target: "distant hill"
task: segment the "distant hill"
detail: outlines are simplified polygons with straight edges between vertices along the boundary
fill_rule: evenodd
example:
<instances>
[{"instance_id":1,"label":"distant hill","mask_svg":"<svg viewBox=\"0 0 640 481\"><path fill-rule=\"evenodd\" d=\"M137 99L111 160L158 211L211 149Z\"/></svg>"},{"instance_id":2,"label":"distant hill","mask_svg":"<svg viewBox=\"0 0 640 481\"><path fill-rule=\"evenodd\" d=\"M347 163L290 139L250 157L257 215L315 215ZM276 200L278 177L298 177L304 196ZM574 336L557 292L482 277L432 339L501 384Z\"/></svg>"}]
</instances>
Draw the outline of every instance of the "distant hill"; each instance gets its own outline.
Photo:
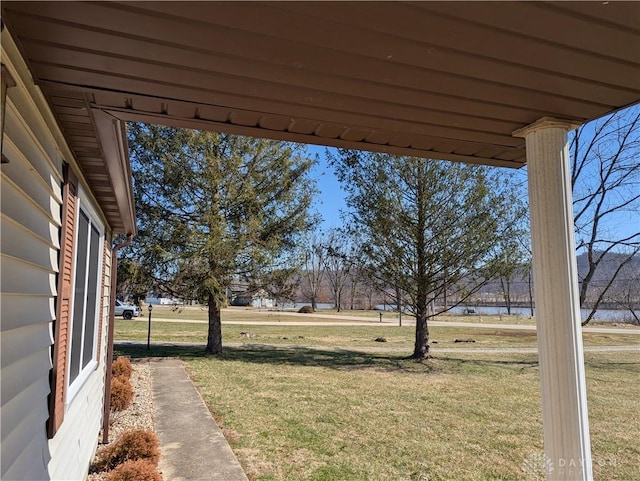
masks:
<instances>
[{"instance_id":1,"label":"distant hill","mask_svg":"<svg viewBox=\"0 0 640 481\"><path fill-rule=\"evenodd\" d=\"M598 296L598 289L606 286L609 280L619 265L627 256L619 253L608 253L599 265L590 283L586 306ZM512 302L516 305L524 305L529 303L528 276L524 272L521 277L513 278L510 288ZM489 304L503 304L502 287L499 279L489 283L481 289L475 299L480 303ZM617 286L621 286L628 282L631 276L640 272L640 255L636 255L623 269L609 292L614 295ZM578 277L580 283L589 271L588 254L582 254L577 257ZM602 307L615 307L615 303L605 302Z\"/></svg>"},{"instance_id":2,"label":"distant hill","mask_svg":"<svg viewBox=\"0 0 640 481\"><path fill-rule=\"evenodd\" d=\"M592 281L592 285L602 285L608 281L620 264L627 256L627 254L613 253L607 253L598 267ZM640 255L636 255L625 267L623 272L621 272L619 280L624 282L624 277L629 275L630 272L640 272ZM587 254L583 253L577 257L578 277L580 281L582 280L589 270L589 263Z\"/></svg>"}]
</instances>

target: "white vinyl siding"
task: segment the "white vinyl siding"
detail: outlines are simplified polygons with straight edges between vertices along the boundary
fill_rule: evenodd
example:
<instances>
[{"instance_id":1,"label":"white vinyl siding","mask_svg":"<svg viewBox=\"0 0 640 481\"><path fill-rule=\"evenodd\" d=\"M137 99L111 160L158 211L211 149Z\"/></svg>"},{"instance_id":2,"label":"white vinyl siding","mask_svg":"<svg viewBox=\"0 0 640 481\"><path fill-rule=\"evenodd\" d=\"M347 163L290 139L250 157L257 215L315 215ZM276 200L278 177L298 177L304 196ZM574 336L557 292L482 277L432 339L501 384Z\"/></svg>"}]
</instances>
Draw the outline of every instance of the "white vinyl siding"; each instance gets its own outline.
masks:
<instances>
[{"instance_id":1,"label":"white vinyl siding","mask_svg":"<svg viewBox=\"0 0 640 481\"><path fill-rule=\"evenodd\" d=\"M3 62L12 70L12 74L18 85L8 90L5 114L5 137L3 151L10 163L1 165L0 203L1 207L0 230L2 251L1 287L2 291L1 312L1 401L2 419L0 438L2 453L0 477L4 480L21 479L48 479L48 443L45 428L48 417L49 371L51 367L51 326L55 316L53 307L56 293L57 257L59 246L62 164L53 136L41 134L45 124L39 111L24 85L24 78L18 74L5 53L3 41Z\"/></svg>"},{"instance_id":2,"label":"white vinyl siding","mask_svg":"<svg viewBox=\"0 0 640 481\"><path fill-rule=\"evenodd\" d=\"M60 243L63 161L74 162L42 94L35 85L8 32L2 31L2 62L9 70L17 85L8 89L6 108L3 152L9 163L0 166L0 200L1 270L0 405L2 420L0 427L1 465L0 477L3 481L18 480L83 480L96 447L101 423L104 388L105 348L101 349L99 359L96 355L97 338L105 347L107 321L96 322L90 345L83 351L92 354L82 359L87 372L73 399L68 398L63 422L53 439L47 439L46 425L49 414L50 373L52 365L53 324L55 320ZM109 285L95 296L97 304L95 318L101 311L105 320L108 313ZM104 262L104 270L110 265L110 256L103 253L105 227L102 227L96 267ZM86 197L85 201L97 217L99 210ZM95 285L99 291L101 278ZM102 276L102 267L95 275Z\"/></svg>"}]
</instances>

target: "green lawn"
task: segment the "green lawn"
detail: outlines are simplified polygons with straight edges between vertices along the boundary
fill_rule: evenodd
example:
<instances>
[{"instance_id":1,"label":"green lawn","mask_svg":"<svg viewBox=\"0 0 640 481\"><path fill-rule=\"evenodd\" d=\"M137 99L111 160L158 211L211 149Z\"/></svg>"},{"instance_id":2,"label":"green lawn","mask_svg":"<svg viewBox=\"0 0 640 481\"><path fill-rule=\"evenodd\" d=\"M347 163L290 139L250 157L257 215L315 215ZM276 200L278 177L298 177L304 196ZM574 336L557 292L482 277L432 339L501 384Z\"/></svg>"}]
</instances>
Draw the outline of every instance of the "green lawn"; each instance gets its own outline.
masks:
<instances>
[{"instance_id":1,"label":"green lawn","mask_svg":"<svg viewBox=\"0 0 640 481\"><path fill-rule=\"evenodd\" d=\"M433 328L435 359L420 364L405 358L411 351L413 328L371 326L223 326L224 352L220 357L203 356L206 324L154 323L151 338L190 342L196 345L153 346L150 352L139 345L118 345L118 354L137 356L181 356L205 400L252 480L322 481L341 480L355 481L518 480L538 479L523 470L543 451L537 360L536 354L478 354L463 350L469 347L523 347L535 345L535 333L529 332L449 328ZM590 418L596 480L640 480L640 450L637 440L640 424L636 403L640 396L640 351L636 352L586 353ZM116 321L116 338L146 340L146 322ZM638 343L636 336L585 335L585 345ZM460 351L437 354L437 346L460 347ZM475 338L475 344L453 344L455 337ZM376 336L386 336L388 343L373 342ZM241 337L240 332L253 332L253 338Z\"/></svg>"}]
</instances>

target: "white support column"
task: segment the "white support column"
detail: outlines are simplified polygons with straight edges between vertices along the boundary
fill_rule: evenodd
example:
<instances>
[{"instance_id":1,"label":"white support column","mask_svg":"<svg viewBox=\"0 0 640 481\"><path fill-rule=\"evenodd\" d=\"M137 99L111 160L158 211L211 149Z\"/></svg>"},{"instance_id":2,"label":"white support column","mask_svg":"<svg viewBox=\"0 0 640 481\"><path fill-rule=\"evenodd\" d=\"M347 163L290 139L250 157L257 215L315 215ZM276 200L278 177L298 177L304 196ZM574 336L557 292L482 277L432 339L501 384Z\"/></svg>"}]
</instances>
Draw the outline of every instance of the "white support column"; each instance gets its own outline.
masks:
<instances>
[{"instance_id":1,"label":"white support column","mask_svg":"<svg viewBox=\"0 0 640 481\"><path fill-rule=\"evenodd\" d=\"M570 480L589 481L593 480L589 429L577 270L567 132L576 127L575 123L548 118L544 118L514 133L514 136L524 137L526 141L534 275L537 331L542 401L545 455L547 459L547 480Z\"/></svg>"}]
</instances>

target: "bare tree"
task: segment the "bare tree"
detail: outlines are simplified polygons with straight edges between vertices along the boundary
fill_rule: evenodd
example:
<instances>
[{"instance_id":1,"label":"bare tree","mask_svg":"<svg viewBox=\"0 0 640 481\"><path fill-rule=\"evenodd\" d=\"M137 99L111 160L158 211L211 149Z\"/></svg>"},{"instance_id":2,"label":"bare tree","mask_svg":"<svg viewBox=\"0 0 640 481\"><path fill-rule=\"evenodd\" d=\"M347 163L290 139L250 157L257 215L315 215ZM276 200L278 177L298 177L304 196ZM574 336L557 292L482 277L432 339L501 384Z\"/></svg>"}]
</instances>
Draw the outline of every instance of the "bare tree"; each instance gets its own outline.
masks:
<instances>
[{"instance_id":1,"label":"bare tree","mask_svg":"<svg viewBox=\"0 0 640 481\"><path fill-rule=\"evenodd\" d=\"M587 266L580 274L580 307L589 307L590 311L583 323L584 326L593 318L598 308L624 267L640 250L640 171L640 107L636 107L619 111L599 121L587 124L576 131L572 139L572 183L574 198L574 215L577 251L586 254ZM612 258L612 253L626 252L625 256L615 256L617 265L604 271L605 260ZM621 223L627 222L627 229L621 228Z\"/></svg>"},{"instance_id":2,"label":"bare tree","mask_svg":"<svg viewBox=\"0 0 640 481\"><path fill-rule=\"evenodd\" d=\"M354 278L356 285L355 283L356 292L359 293L366 301L366 309L370 310L374 309L373 301L376 296L381 294L381 290L376 278L369 275L367 270L360 264L356 270L358 276ZM384 293L383 298L384 300Z\"/></svg>"},{"instance_id":3,"label":"bare tree","mask_svg":"<svg viewBox=\"0 0 640 481\"><path fill-rule=\"evenodd\" d=\"M632 262L626 264L621 273L613 297L618 306L628 312L627 318L634 324L640 325L640 259L636 259Z\"/></svg>"},{"instance_id":4,"label":"bare tree","mask_svg":"<svg viewBox=\"0 0 640 481\"><path fill-rule=\"evenodd\" d=\"M348 292L349 310L355 310L356 299L358 299L361 307L366 305L369 310L373 309L372 299L374 294L374 289L369 288L368 284L370 279L367 274L365 266L362 260L364 256L362 239L358 232L348 232L348 229L340 229L341 236L345 239L348 248L344 250L347 257L346 261L348 264L348 273L346 281ZM364 303L362 296L366 298L368 302Z\"/></svg>"},{"instance_id":5,"label":"bare tree","mask_svg":"<svg viewBox=\"0 0 640 481\"><path fill-rule=\"evenodd\" d=\"M322 234L318 229L308 234L303 253L303 271L302 275L305 282L303 289L303 294L310 300L313 311L317 310L318 298L326 270L325 266L326 252Z\"/></svg>"},{"instance_id":6,"label":"bare tree","mask_svg":"<svg viewBox=\"0 0 640 481\"><path fill-rule=\"evenodd\" d=\"M527 279L528 297L528 302L530 314L533 318L534 314L534 303L533 298L534 300L533 283L533 277L531 261L529 262L526 275Z\"/></svg>"},{"instance_id":7,"label":"bare tree","mask_svg":"<svg viewBox=\"0 0 640 481\"><path fill-rule=\"evenodd\" d=\"M325 252L324 259L325 276L332 293L335 307L338 312L341 310L343 293L350 277L353 265L351 261L349 240L348 237L336 229L330 229L326 234L324 246Z\"/></svg>"},{"instance_id":8,"label":"bare tree","mask_svg":"<svg viewBox=\"0 0 640 481\"><path fill-rule=\"evenodd\" d=\"M508 216L514 223L507 236L500 238L496 246L498 250L498 258L497 265L499 282L501 287L503 300L507 309L507 314L511 316L512 308L512 291L515 283L522 282L530 268L529 242L530 238L528 226L528 219L525 213L525 206L524 201L509 206L512 211Z\"/></svg>"},{"instance_id":9,"label":"bare tree","mask_svg":"<svg viewBox=\"0 0 640 481\"><path fill-rule=\"evenodd\" d=\"M356 299L361 290L360 287L360 282L361 278L360 271L355 265L351 270L351 272L347 282L348 282L349 308L351 310L355 310L355 305Z\"/></svg>"}]
</instances>

